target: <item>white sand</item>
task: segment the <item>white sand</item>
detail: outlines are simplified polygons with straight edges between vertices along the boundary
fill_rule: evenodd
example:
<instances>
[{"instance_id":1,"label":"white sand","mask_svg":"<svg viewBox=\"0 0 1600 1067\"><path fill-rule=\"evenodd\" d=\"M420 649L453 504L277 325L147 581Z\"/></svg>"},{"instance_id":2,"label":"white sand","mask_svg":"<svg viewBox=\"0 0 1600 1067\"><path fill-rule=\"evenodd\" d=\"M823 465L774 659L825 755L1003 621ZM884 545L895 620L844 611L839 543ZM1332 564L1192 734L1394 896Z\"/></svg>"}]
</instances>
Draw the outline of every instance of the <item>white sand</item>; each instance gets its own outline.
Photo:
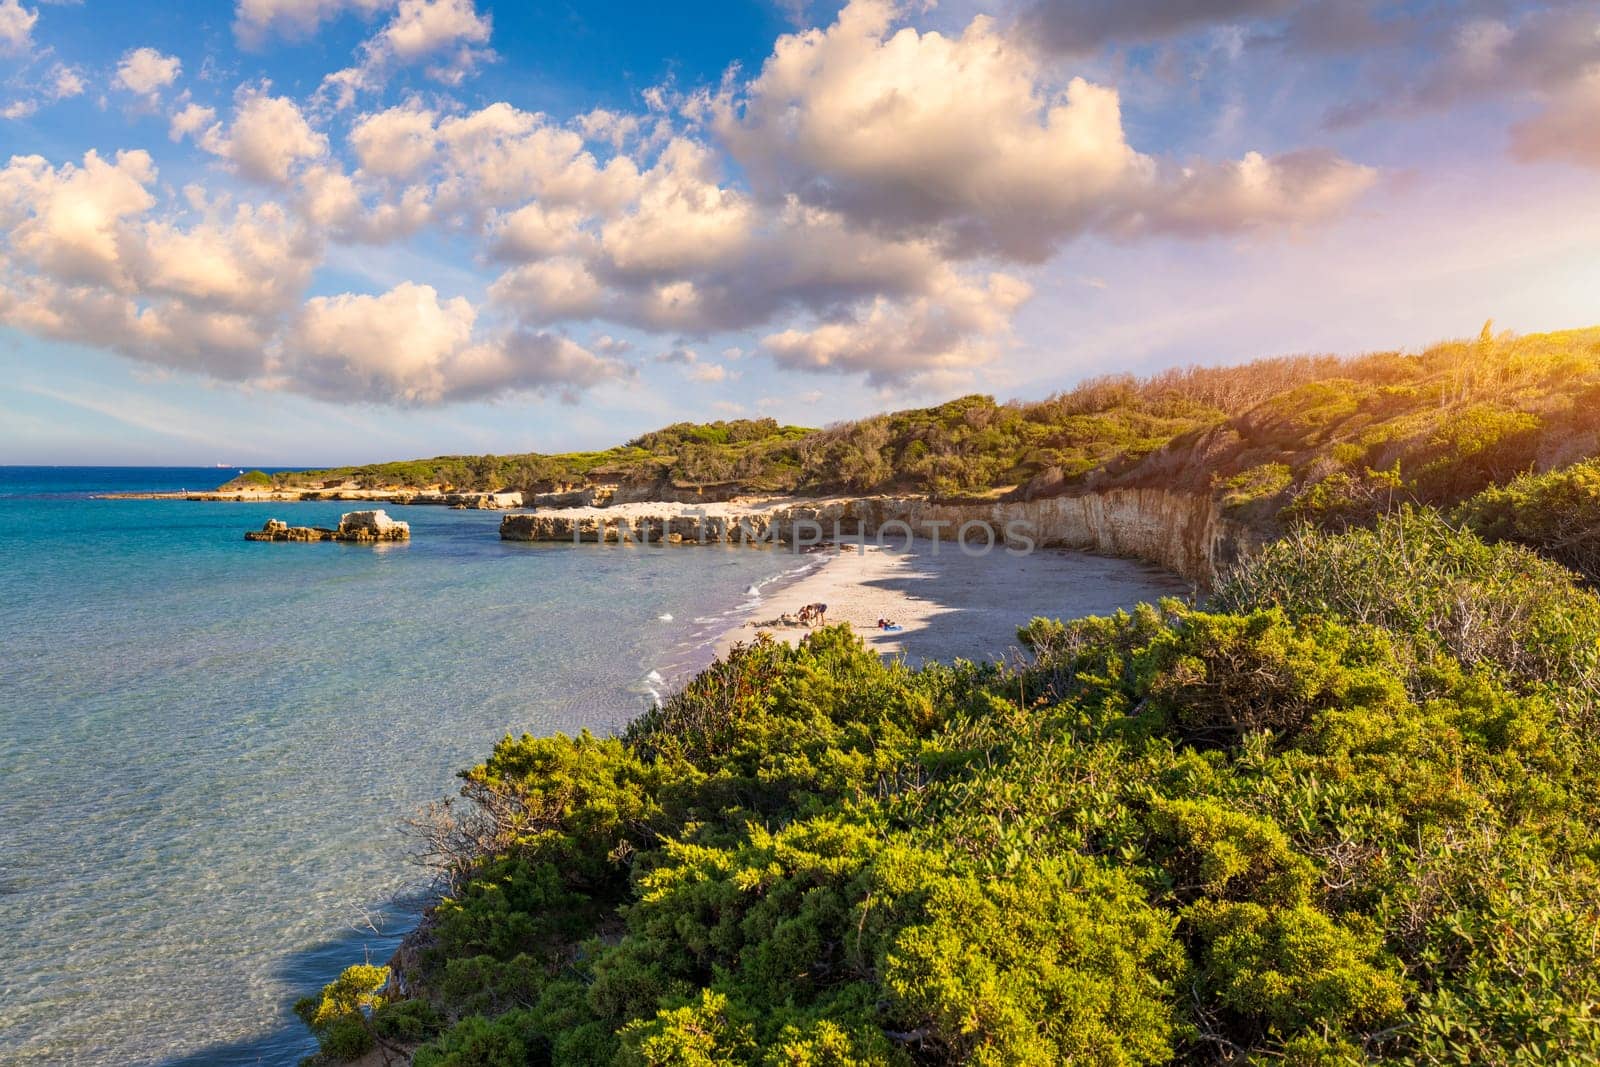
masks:
<instances>
[{"instance_id":1,"label":"white sand","mask_svg":"<svg viewBox=\"0 0 1600 1067\"><path fill-rule=\"evenodd\" d=\"M717 655L763 631L792 644L809 630L772 624L784 612L797 614L804 604L826 603L828 624L848 623L870 646L886 654L901 655L912 665L928 660L987 660L1005 657L1017 648L1016 629L1037 615L1064 619L1107 613L1166 596L1190 596L1190 584L1162 570L1133 561L1074 552L1046 550L1016 556L999 548L982 557L968 556L946 541L935 556L931 542L918 540L909 552L868 546L864 554L854 546L829 550L830 558L815 571L771 593L716 644ZM904 628L896 633L877 629L878 618L892 619Z\"/></svg>"}]
</instances>

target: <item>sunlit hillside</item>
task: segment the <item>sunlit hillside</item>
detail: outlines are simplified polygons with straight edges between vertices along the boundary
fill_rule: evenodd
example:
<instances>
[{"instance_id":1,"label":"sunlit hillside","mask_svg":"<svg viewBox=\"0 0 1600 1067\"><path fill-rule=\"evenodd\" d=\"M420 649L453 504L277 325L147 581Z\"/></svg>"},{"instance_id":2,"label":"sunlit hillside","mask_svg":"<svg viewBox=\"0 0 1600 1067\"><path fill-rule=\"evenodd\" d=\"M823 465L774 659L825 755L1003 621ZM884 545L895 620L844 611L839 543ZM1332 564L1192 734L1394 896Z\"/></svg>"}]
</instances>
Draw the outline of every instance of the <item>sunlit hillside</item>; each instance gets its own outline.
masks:
<instances>
[{"instance_id":1,"label":"sunlit hillside","mask_svg":"<svg viewBox=\"0 0 1600 1067\"><path fill-rule=\"evenodd\" d=\"M760 420L674 425L600 452L438 458L272 476L251 473L235 483L300 485L351 482L368 488L441 485L453 488L546 490L595 481L647 486L734 484L753 491L888 493L925 493L948 498L1069 493L1096 486L1138 484L1217 493L1239 516L1262 524L1301 519L1328 526L1363 520L1399 501L1450 504L1519 474L1552 470L1600 452L1600 328L1521 336L1495 335L1488 325L1477 340L1442 343L1415 354L1383 352L1353 357L1305 356L1166 372L1150 378L1102 377L1041 401L1001 403L976 394L930 408L901 411L811 430Z\"/></svg>"}]
</instances>

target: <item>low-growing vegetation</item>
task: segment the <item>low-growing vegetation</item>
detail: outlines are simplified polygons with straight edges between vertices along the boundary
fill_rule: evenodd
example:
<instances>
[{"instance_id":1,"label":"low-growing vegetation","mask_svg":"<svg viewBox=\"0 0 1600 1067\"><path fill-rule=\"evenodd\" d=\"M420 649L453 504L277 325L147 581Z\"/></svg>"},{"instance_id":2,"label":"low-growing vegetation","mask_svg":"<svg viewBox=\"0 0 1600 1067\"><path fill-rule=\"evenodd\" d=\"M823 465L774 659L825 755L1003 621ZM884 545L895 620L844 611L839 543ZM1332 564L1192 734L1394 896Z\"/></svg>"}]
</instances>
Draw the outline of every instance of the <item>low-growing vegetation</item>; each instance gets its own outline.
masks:
<instances>
[{"instance_id":1,"label":"low-growing vegetation","mask_svg":"<svg viewBox=\"0 0 1600 1067\"><path fill-rule=\"evenodd\" d=\"M1349 533L1304 530L1249 561L1204 607L1173 602L1071 623L1036 620L1017 635L1027 654L1010 665L885 663L843 627L816 631L797 649L759 639L717 663L618 737L509 737L417 826L445 893L413 944L402 983L358 966L300 1007L331 1061L379 1047L409 1053L419 1067L514 1065L1002 1065L1213 1063L1583 1063L1600 1059L1600 758L1594 733L1600 602L1560 567L1515 544L1488 544L1427 510L1406 510ZM1245 493L1280 479L1272 471L1235 487Z\"/></svg>"},{"instance_id":2,"label":"low-growing vegetation","mask_svg":"<svg viewBox=\"0 0 1600 1067\"><path fill-rule=\"evenodd\" d=\"M1485 538L1522 544L1583 574L1591 583L1600 582L1600 460L1591 460L1551 472L1525 475L1505 485L1492 486L1468 501L1458 510L1458 518Z\"/></svg>"}]
</instances>

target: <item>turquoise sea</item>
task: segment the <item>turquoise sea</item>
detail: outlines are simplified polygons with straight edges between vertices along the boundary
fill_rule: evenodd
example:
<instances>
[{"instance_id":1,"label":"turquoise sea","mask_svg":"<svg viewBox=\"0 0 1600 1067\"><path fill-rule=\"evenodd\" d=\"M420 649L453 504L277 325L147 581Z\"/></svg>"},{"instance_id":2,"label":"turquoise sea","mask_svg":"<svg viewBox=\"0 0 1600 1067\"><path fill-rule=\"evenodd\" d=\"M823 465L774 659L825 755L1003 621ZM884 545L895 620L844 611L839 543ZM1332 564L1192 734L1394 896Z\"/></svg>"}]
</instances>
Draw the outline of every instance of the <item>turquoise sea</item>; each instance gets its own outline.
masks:
<instances>
[{"instance_id":1,"label":"turquoise sea","mask_svg":"<svg viewBox=\"0 0 1600 1067\"><path fill-rule=\"evenodd\" d=\"M354 961L384 962L415 917L421 872L406 861L400 818L453 789L453 772L480 759L505 732L612 731L645 707L652 691L708 659L706 644L750 593L802 563L782 550L502 544L497 513L422 507L388 509L413 526L409 545L249 544L241 536L270 517L330 526L353 503L251 504L103 500L96 493L212 487L234 472L209 469L0 468L0 1064L293 1064L313 1047L289 1006Z\"/></svg>"}]
</instances>

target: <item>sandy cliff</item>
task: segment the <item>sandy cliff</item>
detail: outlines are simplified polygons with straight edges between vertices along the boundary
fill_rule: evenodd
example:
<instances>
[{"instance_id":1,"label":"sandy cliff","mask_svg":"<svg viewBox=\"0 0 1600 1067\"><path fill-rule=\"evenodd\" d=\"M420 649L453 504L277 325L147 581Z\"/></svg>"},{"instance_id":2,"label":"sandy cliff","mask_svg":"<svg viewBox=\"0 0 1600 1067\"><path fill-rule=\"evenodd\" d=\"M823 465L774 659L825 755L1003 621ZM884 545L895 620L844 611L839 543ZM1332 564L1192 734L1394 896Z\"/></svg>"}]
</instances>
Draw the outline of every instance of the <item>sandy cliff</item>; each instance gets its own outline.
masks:
<instances>
[{"instance_id":1,"label":"sandy cliff","mask_svg":"<svg viewBox=\"0 0 1600 1067\"><path fill-rule=\"evenodd\" d=\"M854 537L890 541L910 535L961 543L979 551L992 541L1011 548L1062 547L1136 558L1157 564L1207 587L1250 545L1249 530L1224 518L1210 495L1151 488L1119 488L1088 494L1027 501L949 504L916 497L833 498L813 500L770 498L695 505L661 502L556 509L506 515L499 531L503 540L522 541L671 543L777 543L797 545Z\"/></svg>"}]
</instances>

